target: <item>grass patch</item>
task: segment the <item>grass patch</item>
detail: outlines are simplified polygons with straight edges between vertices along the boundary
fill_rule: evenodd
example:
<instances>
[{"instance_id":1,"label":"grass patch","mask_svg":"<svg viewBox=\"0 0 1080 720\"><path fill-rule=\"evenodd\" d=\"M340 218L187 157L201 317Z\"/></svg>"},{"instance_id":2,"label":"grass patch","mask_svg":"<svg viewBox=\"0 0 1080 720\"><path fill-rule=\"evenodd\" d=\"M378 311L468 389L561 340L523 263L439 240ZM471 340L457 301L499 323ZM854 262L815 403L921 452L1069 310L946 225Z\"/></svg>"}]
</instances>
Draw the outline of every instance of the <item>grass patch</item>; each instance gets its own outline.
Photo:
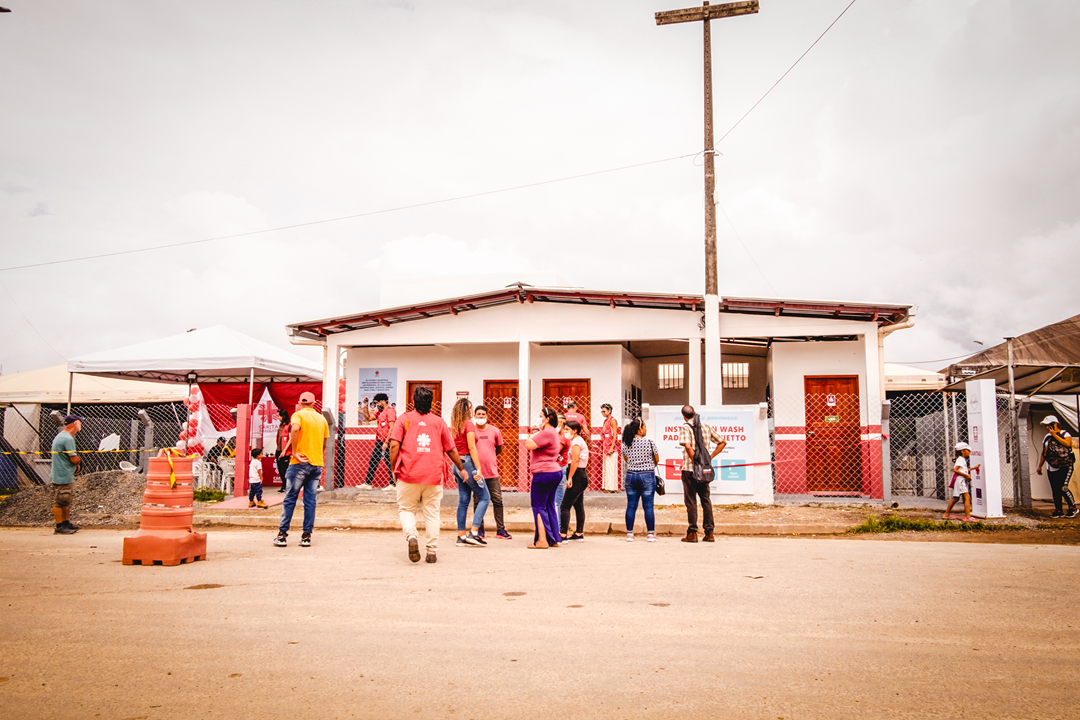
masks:
<instances>
[{"instance_id":1,"label":"grass patch","mask_svg":"<svg viewBox=\"0 0 1080 720\"><path fill-rule=\"evenodd\" d=\"M947 520L939 521L912 519L889 515L882 518L870 517L863 523L848 530L849 533L857 534L862 533L885 533L909 531L940 532L988 532L1010 530L1020 530L1025 528L1018 525L990 524L981 521L975 522L955 522Z\"/></svg>"},{"instance_id":2,"label":"grass patch","mask_svg":"<svg viewBox=\"0 0 1080 720\"><path fill-rule=\"evenodd\" d=\"M200 502L213 503L220 502L225 499L225 494L223 491L206 489L199 489L194 491L194 501Z\"/></svg>"}]
</instances>

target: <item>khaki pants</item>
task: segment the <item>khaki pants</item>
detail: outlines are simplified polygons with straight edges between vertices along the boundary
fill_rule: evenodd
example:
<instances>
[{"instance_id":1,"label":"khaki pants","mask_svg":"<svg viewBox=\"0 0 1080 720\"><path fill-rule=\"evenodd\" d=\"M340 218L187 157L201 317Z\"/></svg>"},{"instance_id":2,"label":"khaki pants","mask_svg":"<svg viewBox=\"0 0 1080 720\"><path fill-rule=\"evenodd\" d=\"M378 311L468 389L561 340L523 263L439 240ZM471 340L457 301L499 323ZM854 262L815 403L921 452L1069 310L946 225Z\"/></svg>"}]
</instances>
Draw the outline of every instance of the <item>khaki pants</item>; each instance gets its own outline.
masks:
<instances>
[{"instance_id":1,"label":"khaki pants","mask_svg":"<svg viewBox=\"0 0 1080 720\"><path fill-rule=\"evenodd\" d=\"M426 485L404 482L399 479L396 488L400 520L406 539L418 538L416 515L418 509L424 518L427 552L436 552L440 531L440 504L444 488L440 485Z\"/></svg>"}]
</instances>

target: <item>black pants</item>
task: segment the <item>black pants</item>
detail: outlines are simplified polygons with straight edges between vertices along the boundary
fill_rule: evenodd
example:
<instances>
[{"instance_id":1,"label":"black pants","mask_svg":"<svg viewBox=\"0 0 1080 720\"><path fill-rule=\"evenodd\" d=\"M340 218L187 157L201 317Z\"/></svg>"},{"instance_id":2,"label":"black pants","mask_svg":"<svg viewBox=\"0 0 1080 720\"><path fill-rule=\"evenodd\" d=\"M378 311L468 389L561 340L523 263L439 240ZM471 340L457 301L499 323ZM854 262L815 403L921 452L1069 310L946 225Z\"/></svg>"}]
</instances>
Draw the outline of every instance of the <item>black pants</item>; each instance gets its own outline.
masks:
<instances>
[{"instance_id":1,"label":"black pants","mask_svg":"<svg viewBox=\"0 0 1080 720\"><path fill-rule=\"evenodd\" d=\"M292 457L288 455L276 457L276 466L281 485L281 492L287 491L286 473Z\"/></svg>"},{"instance_id":2,"label":"black pants","mask_svg":"<svg viewBox=\"0 0 1080 720\"><path fill-rule=\"evenodd\" d=\"M389 481L390 486L395 484L390 466L388 451L388 442L377 440L370 456L365 484L369 485L373 485L373 480L380 460L384 460L386 465L390 480Z\"/></svg>"},{"instance_id":3,"label":"black pants","mask_svg":"<svg viewBox=\"0 0 1080 720\"><path fill-rule=\"evenodd\" d=\"M1073 470L1073 465L1071 464L1066 467L1058 470L1053 470L1048 467L1047 472L1048 480L1051 487L1055 508L1058 513L1063 512L1063 499L1067 504L1069 508L1075 507L1075 500L1069 488L1071 477Z\"/></svg>"},{"instance_id":4,"label":"black pants","mask_svg":"<svg viewBox=\"0 0 1080 720\"><path fill-rule=\"evenodd\" d=\"M490 499L490 504L497 527L497 532L505 532L504 515L504 508L501 487L501 481L496 477L494 478L485 478L485 483L489 491ZM478 499L474 493L472 501L472 507L474 514L478 503ZM483 534L484 532L484 525L482 520L478 530Z\"/></svg>"},{"instance_id":5,"label":"black pants","mask_svg":"<svg viewBox=\"0 0 1080 720\"><path fill-rule=\"evenodd\" d=\"M569 526L571 508L574 508L576 515L576 534L582 534L584 530L585 516L583 496L589 484L587 473L584 467L578 467L571 479L571 483L565 492L560 509L560 518L561 534L566 537Z\"/></svg>"},{"instance_id":6,"label":"black pants","mask_svg":"<svg viewBox=\"0 0 1080 720\"><path fill-rule=\"evenodd\" d=\"M688 522L688 533L697 533L697 500L700 499L703 517L702 527L705 534L712 534L714 527L714 519L709 484L695 482L692 472L682 471L682 483Z\"/></svg>"}]
</instances>

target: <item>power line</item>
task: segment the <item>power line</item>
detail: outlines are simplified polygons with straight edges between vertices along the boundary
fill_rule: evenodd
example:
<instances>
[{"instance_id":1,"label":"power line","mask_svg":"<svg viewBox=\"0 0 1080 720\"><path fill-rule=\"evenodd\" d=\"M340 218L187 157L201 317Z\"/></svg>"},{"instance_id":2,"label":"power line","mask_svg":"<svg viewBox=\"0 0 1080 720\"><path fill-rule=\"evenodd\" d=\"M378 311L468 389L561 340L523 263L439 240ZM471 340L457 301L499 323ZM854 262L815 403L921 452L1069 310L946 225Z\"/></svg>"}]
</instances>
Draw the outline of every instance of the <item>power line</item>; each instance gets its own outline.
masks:
<instances>
[{"instance_id":1,"label":"power line","mask_svg":"<svg viewBox=\"0 0 1080 720\"><path fill-rule=\"evenodd\" d=\"M788 69L751 107L725 134L719 138L716 143L717 145L725 139L779 84L830 30L850 8L854 5L857 0L852 0L837 17Z\"/></svg>"},{"instance_id":2,"label":"power line","mask_svg":"<svg viewBox=\"0 0 1080 720\"><path fill-rule=\"evenodd\" d=\"M0 277L0 284L11 300L14 306L27 324L50 349L66 363L67 359L55 349L43 335L37 329L20 307L13 293L7 287Z\"/></svg>"},{"instance_id":3,"label":"power line","mask_svg":"<svg viewBox=\"0 0 1080 720\"><path fill-rule=\"evenodd\" d=\"M2 272L63 264L87 260L121 256L187 246L305 227L424 207L508 192L637 168L693 157L701 153L692 153L683 155L591 172L465 195L331 218L201 239L119 251L0 268Z\"/></svg>"}]
</instances>

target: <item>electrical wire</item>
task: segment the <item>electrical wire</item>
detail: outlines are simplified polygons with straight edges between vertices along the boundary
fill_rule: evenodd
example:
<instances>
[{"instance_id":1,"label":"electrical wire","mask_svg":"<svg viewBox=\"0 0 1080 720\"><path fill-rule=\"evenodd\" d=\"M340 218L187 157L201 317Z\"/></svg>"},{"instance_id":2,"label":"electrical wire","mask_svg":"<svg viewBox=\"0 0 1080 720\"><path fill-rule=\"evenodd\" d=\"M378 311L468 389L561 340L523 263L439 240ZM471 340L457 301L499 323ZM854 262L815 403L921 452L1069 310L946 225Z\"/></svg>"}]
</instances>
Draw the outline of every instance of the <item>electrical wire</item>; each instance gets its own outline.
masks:
<instances>
[{"instance_id":1,"label":"electrical wire","mask_svg":"<svg viewBox=\"0 0 1080 720\"><path fill-rule=\"evenodd\" d=\"M14 295L8 288L0 277L0 286L2 286L5 292L11 299L12 303L23 319L45 344L58 356L67 363L67 358L57 351L53 345L40 333L21 308L16 300Z\"/></svg>"},{"instance_id":2,"label":"electrical wire","mask_svg":"<svg viewBox=\"0 0 1080 720\"><path fill-rule=\"evenodd\" d=\"M760 267L753 255L749 250L721 204L717 201L716 206L724 216L739 242L759 273L768 285L774 295L779 297L779 294Z\"/></svg>"},{"instance_id":3,"label":"electrical wire","mask_svg":"<svg viewBox=\"0 0 1080 720\"><path fill-rule=\"evenodd\" d=\"M637 168L693 157L702 153L698 152L580 174L459 196L337 217L201 239L70 258L0 268L2 272L78 262L86 260L121 256L207 243L221 240L232 239L365 217L424 207L508 192Z\"/></svg>"}]
</instances>

